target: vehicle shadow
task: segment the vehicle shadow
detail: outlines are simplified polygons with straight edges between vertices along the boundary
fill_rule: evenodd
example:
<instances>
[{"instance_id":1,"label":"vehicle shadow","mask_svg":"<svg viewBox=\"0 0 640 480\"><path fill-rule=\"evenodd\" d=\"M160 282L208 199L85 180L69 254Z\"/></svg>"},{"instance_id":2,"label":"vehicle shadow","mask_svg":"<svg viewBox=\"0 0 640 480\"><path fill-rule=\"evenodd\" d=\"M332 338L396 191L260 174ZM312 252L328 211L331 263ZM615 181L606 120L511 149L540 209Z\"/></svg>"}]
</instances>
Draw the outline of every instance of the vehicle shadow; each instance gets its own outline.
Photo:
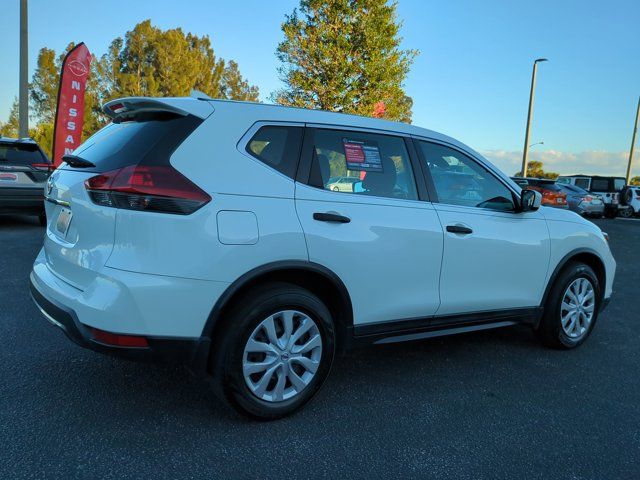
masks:
<instances>
[{"instance_id":1,"label":"vehicle shadow","mask_svg":"<svg viewBox=\"0 0 640 480\"><path fill-rule=\"evenodd\" d=\"M462 396L466 388L476 389L475 381L459 386L460 379L487 378L487 368L498 359L509 357L531 356L531 351L542 349L528 328L512 327L405 343L363 347L343 356L337 357L331 374L318 398L307 408L285 421L297 421L310 417L320 421L325 416L346 418L356 410L362 413L375 408L388 408L390 402L417 397L427 400L430 393L454 390L452 383ZM210 390L208 379L192 376L181 366L135 362L101 355L79 348L60 336L36 364L49 366L30 373L38 378L41 389L45 383L52 409L68 409L80 418L99 420L103 404L125 416L151 422L165 421L168 417L180 423L192 421L204 425L255 423L238 415L217 399ZM64 371L64 375L53 376L42 374L52 369ZM83 395L70 398L68 392L77 390L81 384Z\"/></svg>"}]
</instances>

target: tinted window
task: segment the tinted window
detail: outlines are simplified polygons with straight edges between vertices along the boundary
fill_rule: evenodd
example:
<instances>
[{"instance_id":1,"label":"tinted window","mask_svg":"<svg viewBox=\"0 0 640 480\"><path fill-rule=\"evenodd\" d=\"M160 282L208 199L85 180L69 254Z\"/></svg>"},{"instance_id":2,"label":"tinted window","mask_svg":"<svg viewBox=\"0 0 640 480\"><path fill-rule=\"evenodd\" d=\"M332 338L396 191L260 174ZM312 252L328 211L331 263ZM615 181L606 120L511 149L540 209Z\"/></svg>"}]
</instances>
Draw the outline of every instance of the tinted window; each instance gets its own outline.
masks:
<instances>
[{"instance_id":1,"label":"tinted window","mask_svg":"<svg viewBox=\"0 0 640 480\"><path fill-rule=\"evenodd\" d=\"M575 179L575 185L586 190L588 190L590 186L590 180L585 178L577 178L579 179Z\"/></svg>"},{"instance_id":2,"label":"tinted window","mask_svg":"<svg viewBox=\"0 0 640 480\"><path fill-rule=\"evenodd\" d=\"M421 141L419 145L429 170L440 203L507 211L513 210L515 206L512 193L507 187L481 165L457 150L438 144Z\"/></svg>"},{"instance_id":3,"label":"tinted window","mask_svg":"<svg viewBox=\"0 0 640 480\"><path fill-rule=\"evenodd\" d=\"M550 191L561 191L561 189L558 185L551 181L537 180L527 180L529 181L529 185L538 187L543 188Z\"/></svg>"},{"instance_id":4,"label":"tinted window","mask_svg":"<svg viewBox=\"0 0 640 480\"><path fill-rule=\"evenodd\" d=\"M302 137L302 127L280 126L264 126L259 129L249 142L247 146L247 151L253 156L257 158L266 164L291 178L295 177L300 152Z\"/></svg>"},{"instance_id":5,"label":"tinted window","mask_svg":"<svg viewBox=\"0 0 640 480\"><path fill-rule=\"evenodd\" d=\"M30 144L0 143L0 162L15 165L30 165L36 163L49 163L46 157L44 156L36 145Z\"/></svg>"},{"instance_id":6,"label":"tinted window","mask_svg":"<svg viewBox=\"0 0 640 480\"><path fill-rule=\"evenodd\" d=\"M338 192L394 198L417 200L416 186L404 140L400 137L349 131L316 129L313 134L314 151L310 179L310 184L316 187Z\"/></svg>"},{"instance_id":7,"label":"tinted window","mask_svg":"<svg viewBox=\"0 0 640 480\"><path fill-rule=\"evenodd\" d=\"M591 184L591 190L594 191L609 191L609 181L606 179L601 179L593 178Z\"/></svg>"},{"instance_id":8,"label":"tinted window","mask_svg":"<svg viewBox=\"0 0 640 480\"><path fill-rule=\"evenodd\" d=\"M72 153L91 162L97 167L93 168L83 168L82 171L89 172L94 171L103 172L131 165L143 165L147 162L157 164L168 162L172 152L192 133L202 120L193 116L180 116L168 114L162 114L149 117L109 124L89 138ZM64 169L72 169L69 165Z\"/></svg>"}]
</instances>

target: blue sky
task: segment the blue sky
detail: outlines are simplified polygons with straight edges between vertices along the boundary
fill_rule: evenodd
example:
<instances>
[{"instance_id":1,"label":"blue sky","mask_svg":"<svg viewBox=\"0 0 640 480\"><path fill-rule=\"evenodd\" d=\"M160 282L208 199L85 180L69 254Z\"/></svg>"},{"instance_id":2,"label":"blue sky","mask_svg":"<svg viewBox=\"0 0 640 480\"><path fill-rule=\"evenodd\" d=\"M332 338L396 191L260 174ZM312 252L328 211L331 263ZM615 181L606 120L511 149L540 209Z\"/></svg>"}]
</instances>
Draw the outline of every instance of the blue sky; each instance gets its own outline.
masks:
<instances>
[{"instance_id":1,"label":"blue sky","mask_svg":"<svg viewBox=\"0 0 640 480\"><path fill-rule=\"evenodd\" d=\"M539 56L551 59L540 66L532 142L544 141L544 145L532 147L532 158L543 160L548 169L568 173L576 172L624 174L636 104L640 90L640 2L636 0L611 0L606 2L587 0L526 1L488 0L478 1L398 0L398 15L402 22L403 47L421 50L406 82L407 93L414 99L413 123L454 136L482 152L510 174L516 170L521 157L532 61ZM277 73L276 46L282 37L280 24L297 4L296 0L247 1L163 0L74 0L30 0L30 75L34 68L37 51L45 46L61 51L69 41L84 41L95 54L101 55L114 37L120 36L146 17L162 28L179 27L197 34L210 36L217 56L237 60L244 75L260 88L262 99L281 86ZM0 64L4 66L0 78L0 119L5 120L18 88L18 0L2 0ZM69 12L78 4L84 5L75 15ZM640 175L640 166L633 171Z\"/></svg>"}]
</instances>

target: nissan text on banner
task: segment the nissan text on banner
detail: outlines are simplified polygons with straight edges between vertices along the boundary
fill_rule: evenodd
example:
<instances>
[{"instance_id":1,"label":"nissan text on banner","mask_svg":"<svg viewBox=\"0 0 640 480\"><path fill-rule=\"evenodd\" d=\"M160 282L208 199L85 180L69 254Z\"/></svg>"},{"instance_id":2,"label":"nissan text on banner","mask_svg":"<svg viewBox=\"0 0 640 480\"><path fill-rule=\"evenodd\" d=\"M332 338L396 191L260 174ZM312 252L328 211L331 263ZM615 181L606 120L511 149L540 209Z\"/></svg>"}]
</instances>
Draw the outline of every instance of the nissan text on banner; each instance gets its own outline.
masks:
<instances>
[{"instance_id":1,"label":"nissan text on banner","mask_svg":"<svg viewBox=\"0 0 640 480\"><path fill-rule=\"evenodd\" d=\"M85 89L90 69L91 55L88 49L84 43L80 43L68 52L62 64L55 122L54 127L53 152L53 163L56 167L60 165L63 155L70 154L80 145L84 118Z\"/></svg>"}]
</instances>

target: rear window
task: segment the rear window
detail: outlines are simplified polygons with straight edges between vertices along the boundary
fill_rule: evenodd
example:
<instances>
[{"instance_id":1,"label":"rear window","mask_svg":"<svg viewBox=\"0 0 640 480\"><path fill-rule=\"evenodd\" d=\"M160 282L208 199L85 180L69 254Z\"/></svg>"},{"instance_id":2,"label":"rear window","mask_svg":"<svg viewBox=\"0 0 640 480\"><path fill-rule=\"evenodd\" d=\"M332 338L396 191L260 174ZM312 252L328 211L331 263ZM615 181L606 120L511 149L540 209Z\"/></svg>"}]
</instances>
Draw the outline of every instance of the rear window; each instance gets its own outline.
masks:
<instances>
[{"instance_id":1,"label":"rear window","mask_svg":"<svg viewBox=\"0 0 640 480\"><path fill-rule=\"evenodd\" d=\"M530 186L537 186L544 189L552 191L561 191L561 189L555 182L542 180L529 179L528 181Z\"/></svg>"},{"instance_id":2,"label":"rear window","mask_svg":"<svg viewBox=\"0 0 640 480\"><path fill-rule=\"evenodd\" d=\"M158 164L167 162L171 154L196 128L202 120L194 116L181 116L170 114L161 114L139 120L132 120L109 124L89 138L75 150L73 154L93 163L96 168L83 168L82 171L90 171L104 172L131 165ZM65 169L73 169L67 165Z\"/></svg>"},{"instance_id":3,"label":"rear window","mask_svg":"<svg viewBox=\"0 0 640 480\"><path fill-rule=\"evenodd\" d=\"M49 163L47 158L41 152L37 145L33 144L0 143L0 162L15 165L30 165L36 163Z\"/></svg>"},{"instance_id":4,"label":"rear window","mask_svg":"<svg viewBox=\"0 0 640 480\"><path fill-rule=\"evenodd\" d=\"M302 138L302 127L284 126L265 126L260 128L248 143L246 148L247 152L264 163L290 178L294 178L296 173L300 153Z\"/></svg>"}]
</instances>

